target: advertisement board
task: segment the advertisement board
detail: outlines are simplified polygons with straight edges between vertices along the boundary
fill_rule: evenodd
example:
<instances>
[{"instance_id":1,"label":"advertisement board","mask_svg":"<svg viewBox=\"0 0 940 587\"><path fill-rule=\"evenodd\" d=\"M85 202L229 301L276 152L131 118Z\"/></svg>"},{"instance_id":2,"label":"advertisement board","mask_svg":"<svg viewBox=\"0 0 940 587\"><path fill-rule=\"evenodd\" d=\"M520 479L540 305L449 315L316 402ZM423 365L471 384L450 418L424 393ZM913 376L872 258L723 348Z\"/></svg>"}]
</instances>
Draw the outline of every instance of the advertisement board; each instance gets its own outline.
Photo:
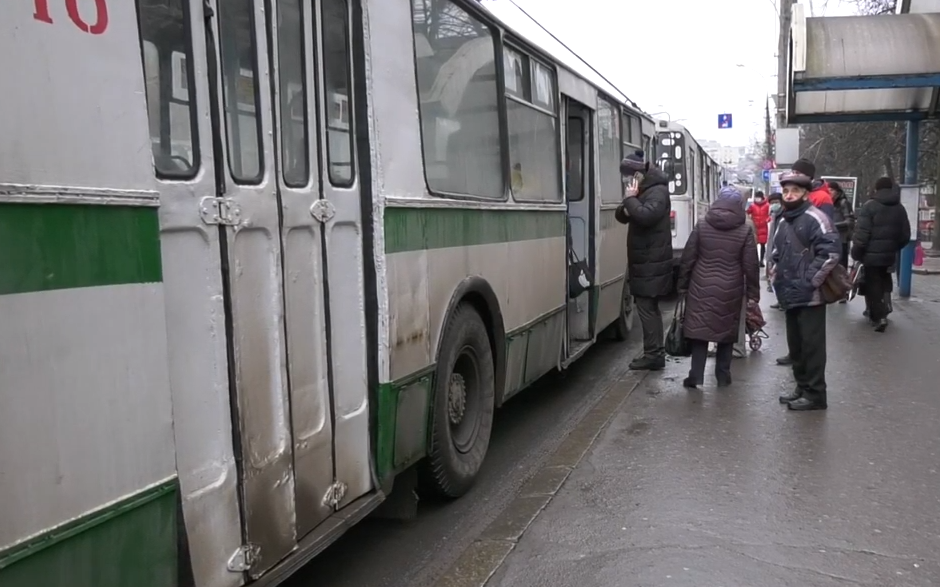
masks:
<instances>
[{"instance_id":1,"label":"advertisement board","mask_svg":"<svg viewBox=\"0 0 940 587\"><path fill-rule=\"evenodd\" d=\"M918 238L924 249L932 249L935 228L936 212L936 189L934 185L922 185L920 191L920 200L918 214L918 227L917 225Z\"/></svg>"},{"instance_id":2,"label":"advertisement board","mask_svg":"<svg viewBox=\"0 0 940 587\"><path fill-rule=\"evenodd\" d=\"M911 185L902 185L900 186L901 198L901 203L907 213L911 229L911 242L918 241L919 232L917 228L919 224L918 220L920 208L920 185L915 184Z\"/></svg>"}]
</instances>

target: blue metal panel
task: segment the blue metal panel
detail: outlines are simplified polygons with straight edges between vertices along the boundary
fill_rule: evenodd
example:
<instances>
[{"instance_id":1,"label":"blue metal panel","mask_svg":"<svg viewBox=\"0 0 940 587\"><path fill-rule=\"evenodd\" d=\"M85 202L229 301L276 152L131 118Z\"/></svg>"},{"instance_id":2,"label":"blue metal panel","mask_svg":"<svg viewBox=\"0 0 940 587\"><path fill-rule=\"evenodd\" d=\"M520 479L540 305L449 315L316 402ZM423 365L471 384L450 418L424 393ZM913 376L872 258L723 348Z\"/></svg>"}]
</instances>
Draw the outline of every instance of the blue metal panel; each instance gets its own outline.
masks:
<instances>
[{"instance_id":1,"label":"blue metal panel","mask_svg":"<svg viewBox=\"0 0 940 587\"><path fill-rule=\"evenodd\" d=\"M926 112L889 112L851 113L825 114L811 114L787 116L787 124L814 124L848 122L902 122L916 120L926 120L928 116Z\"/></svg>"},{"instance_id":2,"label":"blue metal panel","mask_svg":"<svg viewBox=\"0 0 940 587\"><path fill-rule=\"evenodd\" d=\"M870 89L919 88L940 86L940 73L925 73L923 74L905 74L874 76L858 76L830 78L796 79L792 80L792 91L797 93L811 91L840 91Z\"/></svg>"}]
</instances>

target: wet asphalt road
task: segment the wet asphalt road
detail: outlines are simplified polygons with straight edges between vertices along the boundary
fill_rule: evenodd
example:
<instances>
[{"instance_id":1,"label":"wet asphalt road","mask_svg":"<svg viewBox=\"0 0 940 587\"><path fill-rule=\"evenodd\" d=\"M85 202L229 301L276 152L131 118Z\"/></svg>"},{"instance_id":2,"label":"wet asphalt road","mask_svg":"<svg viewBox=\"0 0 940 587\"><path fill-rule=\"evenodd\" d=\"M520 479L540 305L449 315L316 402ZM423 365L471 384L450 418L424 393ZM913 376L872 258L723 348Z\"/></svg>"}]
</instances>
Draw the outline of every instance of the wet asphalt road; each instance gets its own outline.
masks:
<instances>
[{"instance_id":1,"label":"wet asphalt road","mask_svg":"<svg viewBox=\"0 0 940 587\"><path fill-rule=\"evenodd\" d=\"M733 362L734 386L718 391L709 373L702 391L687 391L680 386L688 365L673 362L664 374L650 374L624 402L600 437L489 581L486 587L607 587L694 586L826 587L840 585L923 586L940 584L940 318L940 276L915 276L914 299L896 302L888 332L878 335L864 324L861 301L830 308L828 324L829 358L829 411L793 414L777 403L776 395L792 387L790 369L772 364L785 351L782 314L765 308L770 336L761 352Z\"/></svg>"},{"instance_id":2,"label":"wet asphalt road","mask_svg":"<svg viewBox=\"0 0 940 587\"><path fill-rule=\"evenodd\" d=\"M416 521L404 522L368 519L352 530L284 584L288 587L421 587L433 585L462 552L506 506L529 476L562 441L568 433L603 395L607 388L623 374L629 361L639 350L638 322L628 342L620 343L602 341L564 373L548 375L533 386L512 399L497 412L493 435L484 466L477 483L468 495L449 503L421 503Z\"/></svg>"}]
</instances>

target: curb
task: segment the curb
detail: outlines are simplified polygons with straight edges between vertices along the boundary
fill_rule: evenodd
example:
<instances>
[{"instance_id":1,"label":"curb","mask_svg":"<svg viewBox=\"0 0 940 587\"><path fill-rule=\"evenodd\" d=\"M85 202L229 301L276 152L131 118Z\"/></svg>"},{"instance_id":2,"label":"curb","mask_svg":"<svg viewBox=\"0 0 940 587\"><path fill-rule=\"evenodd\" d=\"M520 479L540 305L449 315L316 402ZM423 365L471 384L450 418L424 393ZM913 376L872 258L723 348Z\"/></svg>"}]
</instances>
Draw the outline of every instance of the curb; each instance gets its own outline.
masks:
<instances>
[{"instance_id":1,"label":"curb","mask_svg":"<svg viewBox=\"0 0 940 587\"><path fill-rule=\"evenodd\" d=\"M523 485L515 497L486 529L459 556L452 566L435 583L435 587L484 587L514 549L528 528L549 504L633 391L643 382L648 372L630 371L614 382L531 477Z\"/></svg>"}]
</instances>

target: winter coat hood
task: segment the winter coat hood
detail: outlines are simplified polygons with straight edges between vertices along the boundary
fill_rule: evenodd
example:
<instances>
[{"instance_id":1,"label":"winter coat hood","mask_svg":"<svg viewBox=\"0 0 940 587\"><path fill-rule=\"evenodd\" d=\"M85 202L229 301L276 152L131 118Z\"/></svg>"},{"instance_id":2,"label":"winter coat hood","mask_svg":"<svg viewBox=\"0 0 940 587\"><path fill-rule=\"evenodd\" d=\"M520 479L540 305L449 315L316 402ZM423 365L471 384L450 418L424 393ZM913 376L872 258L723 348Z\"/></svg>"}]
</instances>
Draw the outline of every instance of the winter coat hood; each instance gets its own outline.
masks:
<instances>
[{"instance_id":1,"label":"winter coat hood","mask_svg":"<svg viewBox=\"0 0 940 587\"><path fill-rule=\"evenodd\" d=\"M725 186L720 189L717 199L720 200L728 200L737 201L739 205L743 202L743 198L740 192L736 188L729 186Z\"/></svg>"},{"instance_id":2,"label":"winter coat hood","mask_svg":"<svg viewBox=\"0 0 940 587\"><path fill-rule=\"evenodd\" d=\"M746 214L739 200L729 198L718 200L714 203L706 214L705 219L708 224L717 229L723 231L728 231L743 225L746 221Z\"/></svg>"},{"instance_id":3,"label":"winter coat hood","mask_svg":"<svg viewBox=\"0 0 940 587\"><path fill-rule=\"evenodd\" d=\"M641 193L657 185L668 186L669 181L667 176L662 170L652 164L642 178L644 179L640 182L639 189Z\"/></svg>"},{"instance_id":4,"label":"winter coat hood","mask_svg":"<svg viewBox=\"0 0 940 587\"><path fill-rule=\"evenodd\" d=\"M875 193L871 198L887 206L899 205L901 200L900 193L900 189L897 185L891 188L879 189Z\"/></svg>"}]
</instances>

